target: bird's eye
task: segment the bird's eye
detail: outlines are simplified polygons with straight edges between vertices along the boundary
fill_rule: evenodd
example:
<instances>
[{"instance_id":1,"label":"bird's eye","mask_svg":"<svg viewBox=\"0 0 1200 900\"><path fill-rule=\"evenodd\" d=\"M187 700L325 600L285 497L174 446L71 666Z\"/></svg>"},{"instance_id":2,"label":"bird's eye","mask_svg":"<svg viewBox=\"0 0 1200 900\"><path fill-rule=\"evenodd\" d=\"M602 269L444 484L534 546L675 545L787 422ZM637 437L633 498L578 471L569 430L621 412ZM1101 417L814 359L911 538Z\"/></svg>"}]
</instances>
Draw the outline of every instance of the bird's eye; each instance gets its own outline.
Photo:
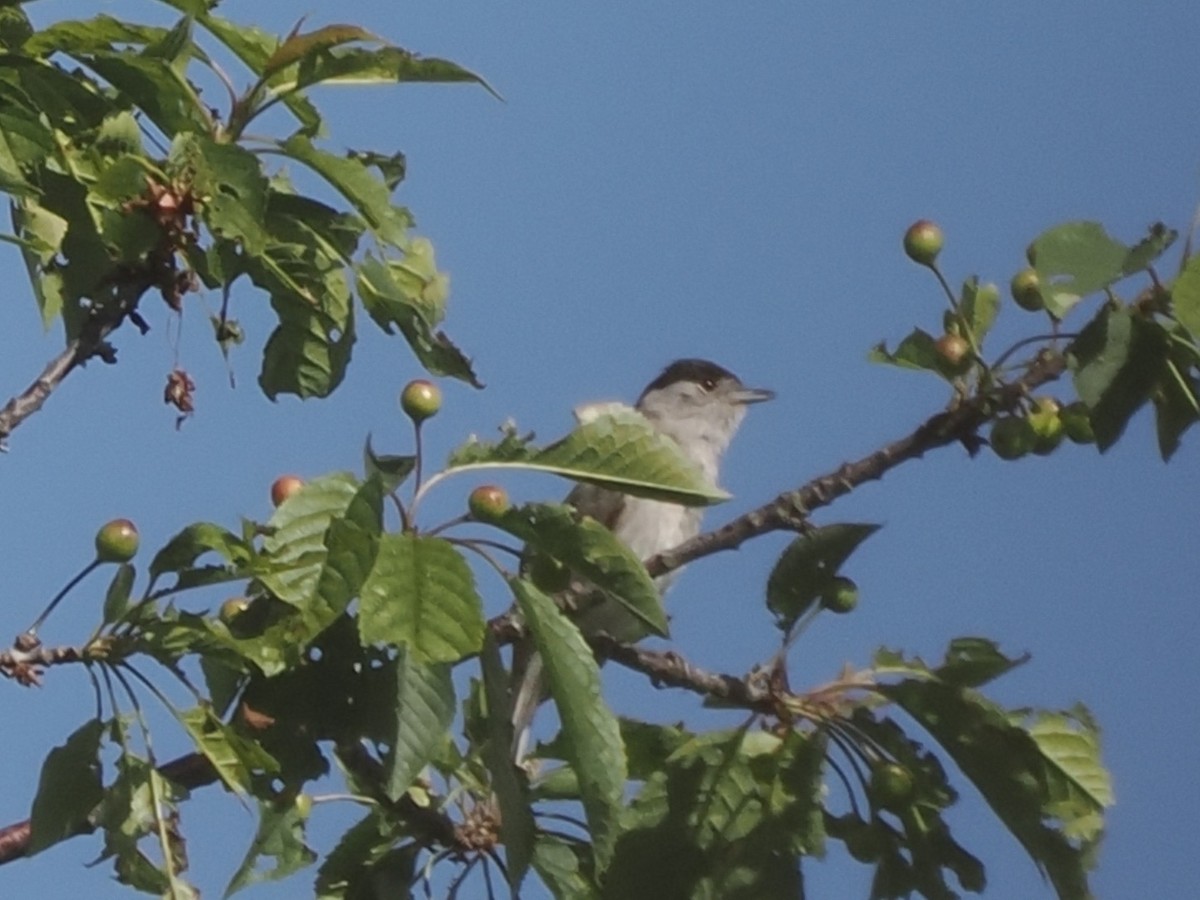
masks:
<instances>
[{"instance_id":1,"label":"bird's eye","mask_svg":"<svg viewBox=\"0 0 1200 900\"><path fill-rule=\"evenodd\" d=\"M704 379L699 383L702 389L707 392L713 391L717 385L717 379L709 377Z\"/></svg>"}]
</instances>

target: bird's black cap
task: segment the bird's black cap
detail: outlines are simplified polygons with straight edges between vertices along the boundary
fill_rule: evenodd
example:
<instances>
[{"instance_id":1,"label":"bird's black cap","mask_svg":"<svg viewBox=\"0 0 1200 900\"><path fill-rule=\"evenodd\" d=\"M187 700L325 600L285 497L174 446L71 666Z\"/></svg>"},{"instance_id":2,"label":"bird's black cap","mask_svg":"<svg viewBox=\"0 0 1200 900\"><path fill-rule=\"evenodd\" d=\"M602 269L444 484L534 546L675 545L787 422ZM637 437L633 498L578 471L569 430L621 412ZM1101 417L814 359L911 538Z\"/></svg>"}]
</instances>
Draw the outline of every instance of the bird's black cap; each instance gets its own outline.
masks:
<instances>
[{"instance_id":1,"label":"bird's black cap","mask_svg":"<svg viewBox=\"0 0 1200 900\"><path fill-rule=\"evenodd\" d=\"M740 380L733 373L721 366L708 360L696 358L686 358L672 362L646 387L642 396L675 383L685 381L701 384L729 379L739 384Z\"/></svg>"}]
</instances>

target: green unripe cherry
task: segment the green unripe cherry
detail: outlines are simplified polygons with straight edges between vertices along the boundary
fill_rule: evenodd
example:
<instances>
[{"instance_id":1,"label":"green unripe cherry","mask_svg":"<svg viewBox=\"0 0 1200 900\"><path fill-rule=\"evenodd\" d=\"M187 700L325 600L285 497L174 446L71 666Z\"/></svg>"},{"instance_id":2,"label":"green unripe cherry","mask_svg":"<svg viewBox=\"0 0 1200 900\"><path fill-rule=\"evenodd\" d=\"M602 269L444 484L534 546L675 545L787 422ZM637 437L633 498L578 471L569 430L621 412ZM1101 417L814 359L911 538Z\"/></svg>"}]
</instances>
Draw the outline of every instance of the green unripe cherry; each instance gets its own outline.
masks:
<instances>
[{"instance_id":1,"label":"green unripe cherry","mask_svg":"<svg viewBox=\"0 0 1200 900\"><path fill-rule=\"evenodd\" d=\"M823 608L838 614L845 614L854 610L857 606L859 595L858 587L852 579L842 576L836 576L830 588L821 596L821 604Z\"/></svg>"},{"instance_id":2,"label":"green unripe cherry","mask_svg":"<svg viewBox=\"0 0 1200 900\"><path fill-rule=\"evenodd\" d=\"M1047 455L1055 450L1061 443L1065 435L1065 428L1060 413L1061 405L1055 397L1043 396L1033 400L1033 407L1027 419L1034 435L1033 453L1040 455Z\"/></svg>"},{"instance_id":3,"label":"green unripe cherry","mask_svg":"<svg viewBox=\"0 0 1200 900\"><path fill-rule=\"evenodd\" d=\"M1026 418L1015 416L1004 416L994 421L989 438L989 443L996 455L1005 460L1014 460L1026 455L1034 449L1035 436Z\"/></svg>"},{"instance_id":4,"label":"green unripe cherry","mask_svg":"<svg viewBox=\"0 0 1200 900\"><path fill-rule=\"evenodd\" d=\"M400 406L405 413L414 423L418 424L438 413L442 404L442 394L440 388L435 384L425 379L418 379L410 382L405 386L400 395Z\"/></svg>"},{"instance_id":5,"label":"green unripe cherry","mask_svg":"<svg viewBox=\"0 0 1200 900\"><path fill-rule=\"evenodd\" d=\"M1026 268L1015 275L1010 283L1010 291L1015 302L1023 309L1034 312L1044 309L1044 299L1041 292L1039 274L1032 268Z\"/></svg>"},{"instance_id":6,"label":"green unripe cherry","mask_svg":"<svg viewBox=\"0 0 1200 900\"><path fill-rule=\"evenodd\" d=\"M905 232L903 244L906 255L913 261L921 265L932 268L944 244L944 236L939 226L931 220L922 219L912 224Z\"/></svg>"},{"instance_id":7,"label":"green unripe cherry","mask_svg":"<svg viewBox=\"0 0 1200 900\"><path fill-rule=\"evenodd\" d=\"M1088 408L1082 401L1077 401L1068 405L1061 410L1060 415L1067 438L1078 444L1089 444L1095 442L1095 436Z\"/></svg>"},{"instance_id":8,"label":"green unripe cherry","mask_svg":"<svg viewBox=\"0 0 1200 900\"><path fill-rule=\"evenodd\" d=\"M876 806L894 811L907 805L912 798L915 784L912 773L900 763L889 762L875 765L872 770L868 791L871 800Z\"/></svg>"},{"instance_id":9,"label":"green unripe cherry","mask_svg":"<svg viewBox=\"0 0 1200 900\"><path fill-rule=\"evenodd\" d=\"M488 522L494 521L502 517L509 509L511 505L507 492L501 487L489 484L476 487L468 497L468 508L472 516L479 521Z\"/></svg>"},{"instance_id":10,"label":"green unripe cherry","mask_svg":"<svg viewBox=\"0 0 1200 900\"><path fill-rule=\"evenodd\" d=\"M935 350L943 360L951 366L957 368L969 354L970 350L969 344L965 338L958 334L948 332L937 339L935 343Z\"/></svg>"},{"instance_id":11,"label":"green unripe cherry","mask_svg":"<svg viewBox=\"0 0 1200 900\"><path fill-rule=\"evenodd\" d=\"M137 554L140 542L138 530L132 521L123 518L112 520L100 528L95 537L96 557L98 561L108 563L127 563Z\"/></svg>"}]
</instances>

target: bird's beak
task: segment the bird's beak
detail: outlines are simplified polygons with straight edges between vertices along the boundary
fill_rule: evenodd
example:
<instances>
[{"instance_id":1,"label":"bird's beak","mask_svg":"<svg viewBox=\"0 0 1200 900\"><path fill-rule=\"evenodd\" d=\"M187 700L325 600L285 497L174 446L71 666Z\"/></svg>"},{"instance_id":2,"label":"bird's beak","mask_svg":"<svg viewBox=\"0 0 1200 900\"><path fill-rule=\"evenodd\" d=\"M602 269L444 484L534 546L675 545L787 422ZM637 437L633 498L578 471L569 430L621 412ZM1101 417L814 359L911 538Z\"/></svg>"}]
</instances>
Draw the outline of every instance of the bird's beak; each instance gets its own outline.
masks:
<instances>
[{"instance_id":1,"label":"bird's beak","mask_svg":"<svg viewBox=\"0 0 1200 900\"><path fill-rule=\"evenodd\" d=\"M753 404L771 400L776 396L773 390L758 388L747 388L743 387L738 389L733 396L735 402L745 405Z\"/></svg>"}]
</instances>

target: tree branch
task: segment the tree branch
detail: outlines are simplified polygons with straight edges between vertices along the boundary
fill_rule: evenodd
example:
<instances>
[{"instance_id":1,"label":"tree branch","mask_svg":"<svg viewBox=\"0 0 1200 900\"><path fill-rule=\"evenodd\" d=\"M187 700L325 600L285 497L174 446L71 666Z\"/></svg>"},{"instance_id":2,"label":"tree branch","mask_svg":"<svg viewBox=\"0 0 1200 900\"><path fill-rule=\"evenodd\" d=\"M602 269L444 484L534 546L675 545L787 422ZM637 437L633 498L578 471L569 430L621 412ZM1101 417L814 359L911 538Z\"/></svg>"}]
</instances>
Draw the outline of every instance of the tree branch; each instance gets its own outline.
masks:
<instances>
[{"instance_id":1,"label":"tree branch","mask_svg":"<svg viewBox=\"0 0 1200 900\"><path fill-rule=\"evenodd\" d=\"M7 439L17 427L41 408L50 396L73 370L97 356L109 363L115 362L115 352L105 339L129 317L144 334L148 327L135 310L141 297L156 281L156 277L148 272L132 276L116 290L110 302L96 305L89 310L78 337L68 342L67 347L50 361L35 380L22 392L12 397L0 411L0 451L6 450Z\"/></svg>"},{"instance_id":2,"label":"tree branch","mask_svg":"<svg viewBox=\"0 0 1200 900\"><path fill-rule=\"evenodd\" d=\"M704 533L646 561L647 570L653 577L675 570L696 559L721 551L735 549L749 539L776 530L801 530L813 511L828 505L866 482L879 479L890 470L909 460L919 458L929 451L956 442L962 442L970 448L978 445L977 430L998 412L1010 411L1033 390L1060 377L1067 367L1063 353L1044 349L1019 379L990 392L970 397L952 408L930 417L912 432L857 461L844 464L836 470L780 495L769 502L712 531Z\"/></svg>"}]
</instances>

